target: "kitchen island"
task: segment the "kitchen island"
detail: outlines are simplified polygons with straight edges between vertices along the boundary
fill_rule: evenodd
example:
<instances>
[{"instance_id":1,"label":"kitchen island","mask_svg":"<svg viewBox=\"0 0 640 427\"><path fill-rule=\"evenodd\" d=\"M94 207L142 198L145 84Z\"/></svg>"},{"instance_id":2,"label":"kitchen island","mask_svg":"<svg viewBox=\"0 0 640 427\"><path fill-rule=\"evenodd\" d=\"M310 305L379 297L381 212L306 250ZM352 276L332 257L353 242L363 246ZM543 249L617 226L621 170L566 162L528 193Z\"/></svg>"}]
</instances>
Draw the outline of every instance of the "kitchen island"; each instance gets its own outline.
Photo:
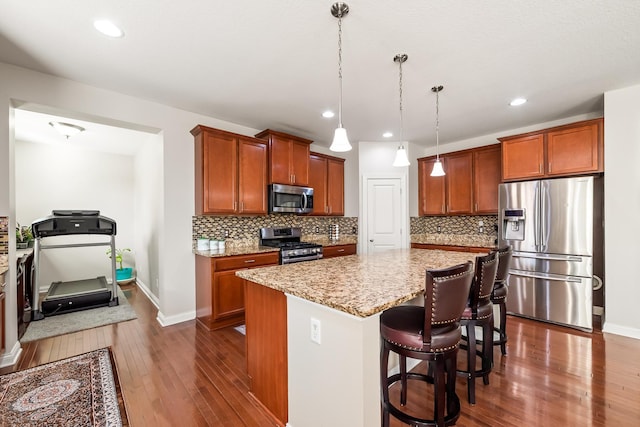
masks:
<instances>
[{"instance_id":1,"label":"kitchen island","mask_svg":"<svg viewBox=\"0 0 640 427\"><path fill-rule=\"evenodd\" d=\"M379 315L386 309L410 301L423 292L427 269L439 269L474 260L477 254L437 250L403 249L368 255L356 255L331 259L238 271L236 275L245 279L245 310L247 342L247 365L252 393L280 424L292 427L349 426L367 427L380 425L379 344Z\"/></svg>"}]
</instances>

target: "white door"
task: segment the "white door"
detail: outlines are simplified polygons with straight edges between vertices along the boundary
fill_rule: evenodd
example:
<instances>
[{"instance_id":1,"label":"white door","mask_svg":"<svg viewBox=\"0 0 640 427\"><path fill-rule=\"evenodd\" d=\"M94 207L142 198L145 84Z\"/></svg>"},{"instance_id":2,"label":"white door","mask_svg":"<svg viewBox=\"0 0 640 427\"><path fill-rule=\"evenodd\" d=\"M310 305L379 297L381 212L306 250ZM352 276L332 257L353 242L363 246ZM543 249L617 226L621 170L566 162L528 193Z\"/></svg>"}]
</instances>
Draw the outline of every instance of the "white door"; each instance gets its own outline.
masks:
<instances>
[{"instance_id":1,"label":"white door","mask_svg":"<svg viewBox=\"0 0 640 427\"><path fill-rule=\"evenodd\" d=\"M368 178L366 183L367 185L367 233L366 237L367 241L367 253L373 253L391 249L395 249L403 247L403 229L405 222L403 219L402 196L402 180L399 178Z\"/></svg>"}]
</instances>

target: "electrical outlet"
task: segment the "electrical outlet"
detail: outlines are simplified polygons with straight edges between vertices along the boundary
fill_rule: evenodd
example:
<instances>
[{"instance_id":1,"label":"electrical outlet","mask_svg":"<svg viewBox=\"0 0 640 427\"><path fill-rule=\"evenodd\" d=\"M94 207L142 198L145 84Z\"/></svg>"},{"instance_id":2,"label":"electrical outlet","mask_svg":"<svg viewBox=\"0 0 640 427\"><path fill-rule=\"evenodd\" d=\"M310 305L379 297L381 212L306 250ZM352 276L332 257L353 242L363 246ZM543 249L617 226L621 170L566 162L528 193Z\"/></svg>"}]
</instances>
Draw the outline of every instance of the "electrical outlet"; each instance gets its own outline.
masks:
<instances>
[{"instance_id":1,"label":"electrical outlet","mask_svg":"<svg viewBox=\"0 0 640 427\"><path fill-rule=\"evenodd\" d=\"M319 226L315 226L315 232L317 235L320 231L320 230Z\"/></svg>"},{"instance_id":2,"label":"electrical outlet","mask_svg":"<svg viewBox=\"0 0 640 427\"><path fill-rule=\"evenodd\" d=\"M479 226L479 233L484 233L484 228L481 224L481 226Z\"/></svg>"},{"instance_id":3,"label":"electrical outlet","mask_svg":"<svg viewBox=\"0 0 640 427\"><path fill-rule=\"evenodd\" d=\"M354 227L352 227L352 234L356 235L357 233L357 229L354 225Z\"/></svg>"},{"instance_id":4,"label":"electrical outlet","mask_svg":"<svg viewBox=\"0 0 640 427\"><path fill-rule=\"evenodd\" d=\"M320 320L315 318L311 318L310 321L310 337L311 341L317 343L317 344L321 344L321 324Z\"/></svg>"},{"instance_id":5,"label":"electrical outlet","mask_svg":"<svg viewBox=\"0 0 640 427\"><path fill-rule=\"evenodd\" d=\"M436 228L437 232L440 233L441 231L441 226L438 225Z\"/></svg>"},{"instance_id":6,"label":"electrical outlet","mask_svg":"<svg viewBox=\"0 0 640 427\"><path fill-rule=\"evenodd\" d=\"M227 238L229 237L229 230L224 230L224 237Z\"/></svg>"}]
</instances>

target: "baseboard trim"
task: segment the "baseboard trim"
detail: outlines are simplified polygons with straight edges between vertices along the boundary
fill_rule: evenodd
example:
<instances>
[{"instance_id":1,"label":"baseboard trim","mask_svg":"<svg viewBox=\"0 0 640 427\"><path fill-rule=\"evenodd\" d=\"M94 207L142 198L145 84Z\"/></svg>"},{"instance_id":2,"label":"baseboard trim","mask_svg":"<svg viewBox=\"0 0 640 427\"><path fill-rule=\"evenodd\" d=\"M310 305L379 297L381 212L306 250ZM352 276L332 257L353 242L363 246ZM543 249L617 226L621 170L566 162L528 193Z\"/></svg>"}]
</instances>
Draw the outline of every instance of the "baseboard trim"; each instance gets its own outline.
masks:
<instances>
[{"instance_id":1,"label":"baseboard trim","mask_svg":"<svg viewBox=\"0 0 640 427\"><path fill-rule=\"evenodd\" d=\"M637 339L640 339L640 329L624 326L609 322L605 322L603 325L602 332L605 333L609 333Z\"/></svg>"},{"instance_id":2,"label":"baseboard trim","mask_svg":"<svg viewBox=\"0 0 640 427\"><path fill-rule=\"evenodd\" d=\"M157 309L159 309L159 301L158 297L153 294L145 283L140 280L136 278L136 284L139 288L146 296Z\"/></svg>"},{"instance_id":3,"label":"baseboard trim","mask_svg":"<svg viewBox=\"0 0 640 427\"><path fill-rule=\"evenodd\" d=\"M19 359L22 352L22 348L20 342L16 342L11 350L12 351L5 352L0 359L0 367L6 367L15 365Z\"/></svg>"},{"instance_id":4,"label":"baseboard trim","mask_svg":"<svg viewBox=\"0 0 640 427\"><path fill-rule=\"evenodd\" d=\"M195 310L188 312L179 314L171 316L165 316L162 312L158 311L158 315L157 315L156 319L161 326L164 327L196 319L196 314Z\"/></svg>"}]
</instances>

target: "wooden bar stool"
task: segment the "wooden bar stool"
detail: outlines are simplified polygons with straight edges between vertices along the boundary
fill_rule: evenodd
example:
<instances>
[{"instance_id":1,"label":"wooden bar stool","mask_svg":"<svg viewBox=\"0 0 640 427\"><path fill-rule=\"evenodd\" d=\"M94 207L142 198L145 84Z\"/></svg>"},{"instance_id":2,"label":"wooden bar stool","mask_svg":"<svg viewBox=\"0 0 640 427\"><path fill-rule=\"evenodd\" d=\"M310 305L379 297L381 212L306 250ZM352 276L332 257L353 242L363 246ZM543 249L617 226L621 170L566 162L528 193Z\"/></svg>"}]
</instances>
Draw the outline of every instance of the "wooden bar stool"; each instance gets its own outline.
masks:
<instances>
[{"instance_id":1,"label":"wooden bar stool","mask_svg":"<svg viewBox=\"0 0 640 427\"><path fill-rule=\"evenodd\" d=\"M506 355L506 344L507 340L506 327L507 318L506 313L506 300L508 292L507 281L512 254L512 250L511 245L498 249L498 268L490 299L492 303L499 306L500 320L499 326L493 330L499 333L499 340L493 340L494 345L500 346L502 355Z\"/></svg>"},{"instance_id":2,"label":"wooden bar stool","mask_svg":"<svg viewBox=\"0 0 640 427\"><path fill-rule=\"evenodd\" d=\"M466 304L473 277L473 264L470 262L441 270L427 270L424 297L424 306L397 306L384 311L380 318L381 349L380 364L382 427L389 427L390 414L402 421L413 426L442 426L455 424L460 414L460 403L455 391L457 351L461 336L460 318ZM426 381L434 386L434 419L419 418L399 409L389 401L389 387L397 381L401 383L400 405L406 405L407 379ZM406 356L428 362L428 374L406 373ZM388 359L391 351L400 356L400 373L388 376Z\"/></svg>"},{"instance_id":3,"label":"wooden bar stool","mask_svg":"<svg viewBox=\"0 0 640 427\"><path fill-rule=\"evenodd\" d=\"M489 384L489 377L493 364L493 332L494 328L493 313L493 305L490 300L490 296L495 281L498 264L497 251L484 256L476 257L475 273L469 296L468 303L461 317L461 325L466 328L466 343L459 346L467 351L467 370L458 370L459 374L467 377L468 389L468 402L475 405L475 378L482 375L485 386ZM475 329L479 325L482 329L482 351L477 351ZM481 357L481 369L476 370L476 355Z\"/></svg>"}]
</instances>

